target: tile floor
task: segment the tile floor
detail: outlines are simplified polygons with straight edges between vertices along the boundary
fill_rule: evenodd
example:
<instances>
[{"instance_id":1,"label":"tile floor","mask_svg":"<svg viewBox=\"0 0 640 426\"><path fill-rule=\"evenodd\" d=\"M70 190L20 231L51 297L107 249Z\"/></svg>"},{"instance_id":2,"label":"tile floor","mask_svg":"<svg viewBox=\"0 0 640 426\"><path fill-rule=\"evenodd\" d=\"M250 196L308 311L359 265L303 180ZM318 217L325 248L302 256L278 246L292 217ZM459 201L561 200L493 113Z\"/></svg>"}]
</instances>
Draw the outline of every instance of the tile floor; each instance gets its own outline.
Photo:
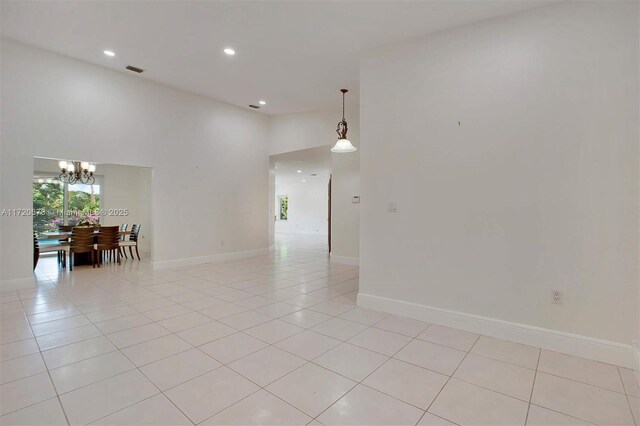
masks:
<instances>
[{"instance_id":1,"label":"tile floor","mask_svg":"<svg viewBox=\"0 0 640 426\"><path fill-rule=\"evenodd\" d=\"M105 425L215 425L321 425L451 425L567 425L571 424L632 425L638 421L640 389L631 370L355 307L358 284L358 268L328 263L324 239L288 236L280 239L270 255L161 271L152 270L149 263L128 260L120 267L78 268L71 273L59 271L54 260L44 258L37 271L36 287L5 289L1 292L0 425L100 424Z\"/></svg>"}]
</instances>

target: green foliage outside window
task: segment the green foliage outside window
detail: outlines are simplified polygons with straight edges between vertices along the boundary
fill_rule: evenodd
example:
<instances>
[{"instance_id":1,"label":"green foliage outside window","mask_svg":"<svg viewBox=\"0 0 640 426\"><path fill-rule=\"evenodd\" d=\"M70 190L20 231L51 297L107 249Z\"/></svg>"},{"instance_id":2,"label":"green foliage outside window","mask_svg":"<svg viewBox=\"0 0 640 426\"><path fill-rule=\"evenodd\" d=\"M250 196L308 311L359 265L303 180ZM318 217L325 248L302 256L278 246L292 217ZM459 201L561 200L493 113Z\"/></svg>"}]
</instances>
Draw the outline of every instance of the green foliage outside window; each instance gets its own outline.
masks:
<instances>
[{"instance_id":1,"label":"green foliage outside window","mask_svg":"<svg viewBox=\"0 0 640 426\"><path fill-rule=\"evenodd\" d=\"M288 196L280 196L279 199L280 208L280 212L279 219L282 220L287 220L288 216Z\"/></svg>"}]
</instances>

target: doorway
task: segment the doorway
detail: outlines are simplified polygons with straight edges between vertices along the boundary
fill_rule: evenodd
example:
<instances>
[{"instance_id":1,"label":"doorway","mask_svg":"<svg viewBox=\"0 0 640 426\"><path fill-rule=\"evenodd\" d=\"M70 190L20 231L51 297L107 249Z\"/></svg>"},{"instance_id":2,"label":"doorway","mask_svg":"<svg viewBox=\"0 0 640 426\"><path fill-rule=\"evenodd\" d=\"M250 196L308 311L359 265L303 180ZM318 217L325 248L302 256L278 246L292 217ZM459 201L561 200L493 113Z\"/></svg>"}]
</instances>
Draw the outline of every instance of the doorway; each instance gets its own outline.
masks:
<instances>
[{"instance_id":1,"label":"doorway","mask_svg":"<svg viewBox=\"0 0 640 426\"><path fill-rule=\"evenodd\" d=\"M310 242L318 242L322 241L326 251L330 253L331 237L331 207L330 203L331 153L328 146L308 149L270 156L273 179L271 201L273 217L273 225L272 229L274 240L295 240L306 239Z\"/></svg>"}]
</instances>

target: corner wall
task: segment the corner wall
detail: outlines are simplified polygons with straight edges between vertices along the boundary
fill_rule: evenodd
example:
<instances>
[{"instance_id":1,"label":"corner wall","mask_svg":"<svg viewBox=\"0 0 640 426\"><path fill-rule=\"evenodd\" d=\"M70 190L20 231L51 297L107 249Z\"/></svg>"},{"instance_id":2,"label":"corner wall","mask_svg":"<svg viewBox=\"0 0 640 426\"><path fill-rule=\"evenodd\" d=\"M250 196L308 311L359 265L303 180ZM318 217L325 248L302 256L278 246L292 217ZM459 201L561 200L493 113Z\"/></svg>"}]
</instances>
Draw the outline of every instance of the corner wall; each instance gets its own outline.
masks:
<instances>
[{"instance_id":1,"label":"corner wall","mask_svg":"<svg viewBox=\"0 0 640 426\"><path fill-rule=\"evenodd\" d=\"M403 310L421 318L625 365L631 365L631 343L638 335L638 74L638 2L567 2L440 33L418 42L376 50L363 60L361 68L361 171L362 187L360 304L390 311ZM552 304L552 289L563 290L563 304ZM388 212L391 203L397 203L397 212Z\"/></svg>"}]
</instances>

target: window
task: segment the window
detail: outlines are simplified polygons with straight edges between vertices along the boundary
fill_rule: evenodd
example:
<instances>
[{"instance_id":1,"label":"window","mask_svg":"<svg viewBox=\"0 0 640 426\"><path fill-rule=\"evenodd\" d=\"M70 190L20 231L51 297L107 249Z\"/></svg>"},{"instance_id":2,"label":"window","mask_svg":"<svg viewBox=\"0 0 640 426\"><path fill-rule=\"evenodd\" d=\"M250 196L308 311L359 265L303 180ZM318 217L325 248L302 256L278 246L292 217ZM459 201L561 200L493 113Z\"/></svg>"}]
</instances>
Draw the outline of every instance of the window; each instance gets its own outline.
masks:
<instances>
[{"instance_id":1,"label":"window","mask_svg":"<svg viewBox=\"0 0 640 426\"><path fill-rule=\"evenodd\" d=\"M286 221L288 218L288 196L286 195L280 195L282 196L278 196L278 200L279 210L278 219L281 220Z\"/></svg>"},{"instance_id":2,"label":"window","mask_svg":"<svg viewBox=\"0 0 640 426\"><path fill-rule=\"evenodd\" d=\"M85 218L100 222L100 194L101 186L97 183L92 185L78 184L70 185L59 181L57 176L44 174L34 175L33 182L33 208L35 212L33 217L34 231L39 232L56 231L59 225L74 225Z\"/></svg>"}]
</instances>

